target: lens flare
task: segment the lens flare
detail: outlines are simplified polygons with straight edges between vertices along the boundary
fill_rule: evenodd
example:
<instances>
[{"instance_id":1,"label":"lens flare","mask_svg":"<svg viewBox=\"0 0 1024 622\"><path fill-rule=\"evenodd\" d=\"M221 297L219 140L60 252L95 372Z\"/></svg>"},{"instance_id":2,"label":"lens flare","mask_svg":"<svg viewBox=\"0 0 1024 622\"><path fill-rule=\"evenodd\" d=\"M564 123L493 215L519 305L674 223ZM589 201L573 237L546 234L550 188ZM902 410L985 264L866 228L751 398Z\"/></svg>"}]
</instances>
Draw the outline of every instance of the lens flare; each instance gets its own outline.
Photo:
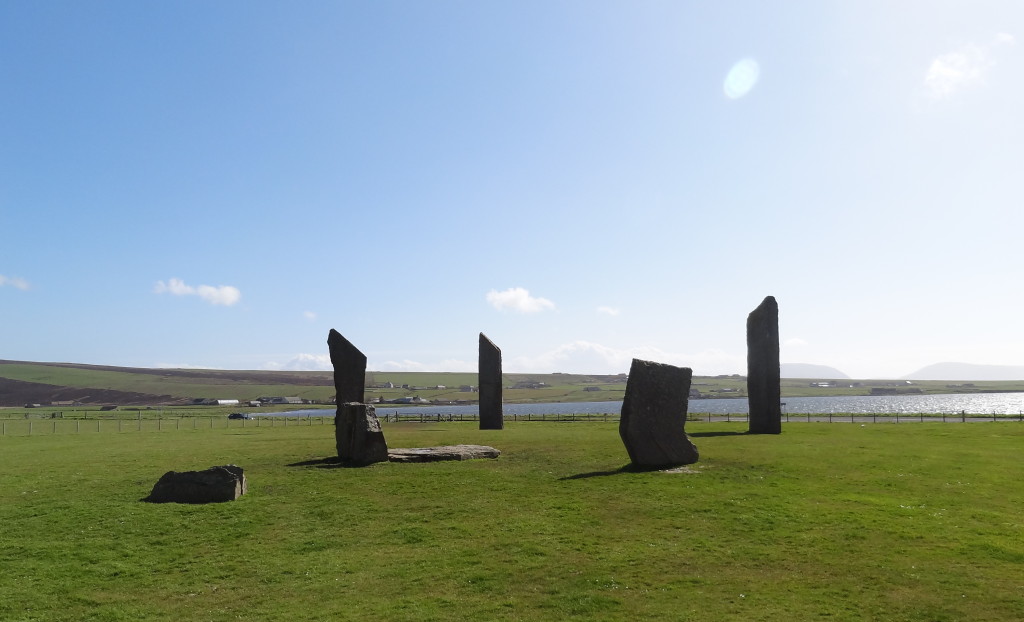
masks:
<instances>
[{"instance_id":1,"label":"lens flare","mask_svg":"<svg viewBox=\"0 0 1024 622\"><path fill-rule=\"evenodd\" d=\"M725 95L730 99L739 99L747 95L754 87L758 82L760 71L758 63L754 59L746 58L735 63L728 73L724 81L723 88Z\"/></svg>"}]
</instances>

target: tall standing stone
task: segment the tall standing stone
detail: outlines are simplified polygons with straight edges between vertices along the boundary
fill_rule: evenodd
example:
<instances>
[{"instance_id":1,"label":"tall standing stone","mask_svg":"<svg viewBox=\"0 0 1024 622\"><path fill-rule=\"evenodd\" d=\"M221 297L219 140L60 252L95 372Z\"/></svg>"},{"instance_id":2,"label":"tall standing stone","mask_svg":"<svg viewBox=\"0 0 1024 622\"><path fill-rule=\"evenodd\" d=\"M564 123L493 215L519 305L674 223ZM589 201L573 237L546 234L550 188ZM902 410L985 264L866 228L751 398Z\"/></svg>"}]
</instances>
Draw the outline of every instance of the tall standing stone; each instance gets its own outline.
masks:
<instances>
[{"instance_id":1,"label":"tall standing stone","mask_svg":"<svg viewBox=\"0 0 1024 622\"><path fill-rule=\"evenodd\" d=\"M479 338L478 380L479 384L479 430L498 430L503 429L502 394L502 377L501 350L481 332Z\"/></svg>"},{"instance_id":2,"label":"tall standing stone","mask_svg":"<svg viewBox=\"0 0 1024 622\"><path fill-rule=\"evenodd\" d=\"M633 359L628 379L620 417L619 433L634 466L646 468L660 468L696 463L699 457L697 449L685 433L689 391L692 375L692 369L637 359Z\"/></svg>"},{"instance_id":3,"label":"tall standing stone","mask_svg":"<svg viewBox=\"0 0 1024 622\"><path fill-rule=\"evenodd\" d=\"M365 389L366 356L336 330L331 329L329 333L328 342L330 357L334 370L334 383L336 391L336 403L340 411L341 405L347 402L363 402Z\"/></svg>"},{"instance_id":4,"label":"tall standing stone","mask_svg":"<svg viewBox=\"0 0 1024 622\"><path fill-rule=\"evenodd\" d=\"M335 421L336 447L339 459L344 463L354 466L363 466L378 462L388 462L388 450L384 436L372 405L351 402L339 404Z\"/></svg>"},{"instance_id":5,"label":"tall standing stone","mask_svg":"<svg viewBox=\"0 0 1024 622\"><path fill-rule=\"evenodd\" d=\"M749 314L747 321L747 333L748 361L747 382L749 413L749 433L758 434L781 434L781 408L780 355L778 317L778 305L773 296L767 296L759 306Z\"/></svg>"}]
</instances>

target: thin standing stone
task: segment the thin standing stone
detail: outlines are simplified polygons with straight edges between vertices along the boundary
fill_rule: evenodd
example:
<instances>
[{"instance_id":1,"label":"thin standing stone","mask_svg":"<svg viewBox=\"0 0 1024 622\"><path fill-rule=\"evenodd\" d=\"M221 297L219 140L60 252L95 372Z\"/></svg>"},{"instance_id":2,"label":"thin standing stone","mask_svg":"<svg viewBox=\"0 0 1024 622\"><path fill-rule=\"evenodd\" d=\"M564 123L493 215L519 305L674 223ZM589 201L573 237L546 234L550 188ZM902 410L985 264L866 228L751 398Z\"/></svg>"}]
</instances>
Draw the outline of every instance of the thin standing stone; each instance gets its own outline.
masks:
<instances>
[{"instance_id":1,"label":"thin standing stone","mask_svg":"<svg viewBox=\"0 0 1024 622\"><path fill-rule=\"evenodd\" d=\"M336 391L336 403L339 407L346 402L363 402L365 389L366 356L336 330L331 329L329 333L328 342L330 357L334 370L334 383Z\"/></svg>"},{"instance_id":2,"label":"thin standing stone","mask_svg":"<svg viewBox=\"0 0 1024 622\"><path fill-rule=\"evenodd\" d=\"M768 295L759 306L749 314L747 321L748 372L747 379L749 414L749 434L781 434L781 402L780 355L778 319L778 305L774 297Z\"/></svg>"},{"instance_id":3,"label":"thin standing stone","mask_svg":"<svg viewBox=\"0 0 1024 622\"><path fill-rule=\"evenodd\" d=\"M500 349L482 333L479 334L479 342L478 378L479 384L479 430L498 430L503 429L502 394L502 366Z\"/></svg>"}]
</instances>

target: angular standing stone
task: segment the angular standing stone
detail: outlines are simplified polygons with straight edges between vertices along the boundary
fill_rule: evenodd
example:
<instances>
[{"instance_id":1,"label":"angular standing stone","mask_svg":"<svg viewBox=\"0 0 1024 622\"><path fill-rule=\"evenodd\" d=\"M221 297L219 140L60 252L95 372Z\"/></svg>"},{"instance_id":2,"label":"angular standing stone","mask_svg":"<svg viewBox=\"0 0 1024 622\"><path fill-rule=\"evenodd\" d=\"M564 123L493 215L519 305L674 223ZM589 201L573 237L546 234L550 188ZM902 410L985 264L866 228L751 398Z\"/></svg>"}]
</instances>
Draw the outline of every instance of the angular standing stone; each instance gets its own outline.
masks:
<instances>
[{"instance_id":1,"label":"angular standing stone","mask_svg":"<svg viewBox=\"0 0 1024 622\"><path fill-rule=\"evenodd\" d=\"M767 296L759 306L749 314L747 321L747 333L748 361L747 382L749 413L749 433L758 434L781 434L781 418L780 355L778 317L778 305L773 296Z\"/></svg>"},{"instance_id":2,"label":"angular standing stone","mask_svg":"<svg viewBox=\"0 0 1024 622\"><path fill-rule=\"evenodd\" d=\"M479 353L478 370L479 392L479 430L498 430L503 429L502 394L502 377L501 350L482 333L479 334Z\"/></svg>"},{"instance_id":3,"label":"angular standing stone","mask_svg":"<svg viewBox=\"0 0 1024 622\"><path fill-rule=\"evenodd\" d=\"M158 480L146 501L157 503L175 502L197 504L223 502L236 500L248 490L243 468L233 465L213 466L203 471L167 472Z\"/></svg>"},{"instance_id":4,"label":"angular standing stone","mask_svg":"<svg viewBox=\"0 0 1024 622\"><path fill-rule=\"evenodd\" d=\"M336 402L339 406L347 402L363 402L365 389L366 356L336 330L331 329L329 333L328 342L330 357L334 370L334 381L336 392Z\"/></svg>"},{"instance_id":5,"label":"angular standing stone","mask_svg":"<svg viewBox=\"0 0 1024 622\"><path fill-rule=\"evenodd\" d=\"M689 389L692 375L691 369L637 359L633 359L628 379L620 417L619 432L633 465L646 468L658 468L696 463L699 456L696 448L685 433Z\"/></svg>"},{"instance_id":6,"label":"angular standing stone","mask_svg":"<svg viewBox=\"0 0 1024 622\"><path fill-rule=\"evenodd\" d=\"M363 466L378 462L388 461L388 448L373 405L350 402L338 405L335 425L336 447L339 459L343 462L355 466Z\"/></svg>"}]
</instances>

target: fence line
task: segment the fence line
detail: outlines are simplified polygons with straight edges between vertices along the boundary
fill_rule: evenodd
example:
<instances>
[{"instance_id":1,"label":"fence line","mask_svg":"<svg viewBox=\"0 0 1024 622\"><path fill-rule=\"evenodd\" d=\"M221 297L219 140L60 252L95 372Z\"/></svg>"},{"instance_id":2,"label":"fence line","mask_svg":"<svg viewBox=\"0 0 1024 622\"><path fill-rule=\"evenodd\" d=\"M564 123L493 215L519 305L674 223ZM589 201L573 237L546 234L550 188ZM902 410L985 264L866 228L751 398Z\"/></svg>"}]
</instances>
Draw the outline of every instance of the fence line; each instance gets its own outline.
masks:
<instances>
[{"instance_id":1,"label":"fence line","mask_svg":"<svg viewBox=\"0 0 1024 622\"><path fill-rule=\"evenodd\" d=\"M253 417L249 419L229 419L225 417L172 417L148 419L144 418L45 418L0 419L0 436L28 436L64 434L90 434L114 432L120 433L141 432L158 432L174 430L221 429L237 429L267 427L286 427L324 425L333 424L333 416L280 417Z\"/></svg>"},{"instance_id":2,"label":"fence line","mask_svg":"<svg viewBox=\"0 0 1024 622\"><path fill-rule=\"evenodd\" d=\"M146 419L142 418L37 419L29 418L0 420L0 436L24 436L115 432L120 433L192 429L242 429L246 428L333 425L333 414L324 416L289 417L285 416L258 416L247 419L232 419L216 417L181 417ZM783 413L783 422L874 423L935 422L984 422L1009 421L1024 422L1024 411L1016 415L959 412L954 414L942 413L905 413L879 414L833 413L793 415ZM619 413L550 413L546 414L504 414L505 421L520 422L619 422ZM479 421L479 415L470 413L428 414L417 413L385 412L377 415L384 423L427 423ZM687 423L716 422L749 422L749 414L688 413Z\"/></svg>"}]
</instances>

